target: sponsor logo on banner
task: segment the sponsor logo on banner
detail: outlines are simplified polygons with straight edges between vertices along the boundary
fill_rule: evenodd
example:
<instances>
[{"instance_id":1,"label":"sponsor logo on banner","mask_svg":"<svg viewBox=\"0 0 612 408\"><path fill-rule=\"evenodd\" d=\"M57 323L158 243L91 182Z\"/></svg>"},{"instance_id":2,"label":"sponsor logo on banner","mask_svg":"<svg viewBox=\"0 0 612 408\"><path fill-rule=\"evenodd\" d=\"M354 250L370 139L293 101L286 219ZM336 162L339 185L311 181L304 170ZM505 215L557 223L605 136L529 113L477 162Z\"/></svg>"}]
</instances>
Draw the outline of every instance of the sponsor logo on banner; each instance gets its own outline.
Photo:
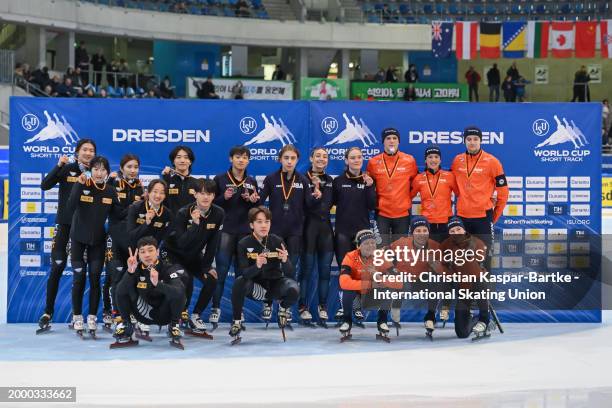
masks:
<instances>
[{"instance_id":1,"label":"sponsor logo on banner","mask_svg":"<svg viewBox=\"0 0 612 408\"><path fill-rule=\"evenodd\" d=\"M491 267L494 268L499 268L500 266L500 257L498 256L493 256L495 257L491 257Z\"/></svg>"},{"instance_id":2,"label":"sponsor logo on banner","mask_svg":"<svg viewBox=\"0 0 612 408\"><path fill-rule=\"evenodd\" d=\"M42 190L39 188L34 188L22 187L21 190L21 199L24 200L41 200L42 198Z\"/></svg>"},{"instance_id":3,"label":"sponsor logo on banner","mask_svg":"<svg viewBox=\"0 0 612 408\"><path fill-rule=\"evenodd\" d=\"M503 258L502 256L502 268L522 268L523 266L523 258L518 256L514 257L508 257L504 256Z\"/></svg>"},{"instance_id":4,"label":"sponsor logo on banner","mask_svg":"<svg viewBox=\"0 0 612 408\"><path fill-rule=\"evenodd\" d=\"M568 162L581 162L590 155L591 151L585 147L590 144L581 130L571 118L560 117L553 115L554 124L550 125L545 119L539 119L533 124L532 128L534 135L540 139L545 136L545 140L538 142L534 149L534 155L539 158L541 162L555 163Z\"/></svg>"},{"instance_id":5,"label":"sponsor logo on banner","mask_svg":"<svg viewBox=\"0 0 612 408\"><path fill-rule=\"evenodd\" d=\"M550 202L567 202L568 200L568 192L565 190L549 190L548 193L548 197L547 201Z\"/></svg>"},{"instance_id":6,"label":"sponsor logo on banner","mask_svg":"<svg viewBox=\"0 0 612 408\"><path fill-rule=\"evenodd\" d=\"M63 114L44 110L43 114L46 120L42 123L37 116L31 113L26 114L22 118L22 127L29 132L36 132L26 140L22 147L24 153L28 154L30 158L59 158L62 154L70 155L74 153L75 145L78 143L79 137L77 133Z\"/></svg>"},{"instance_id":7,"label":"sponsor logo on banner","mask_svg":"<svg viewBox=\"0 0 612 408\"><path fill-rule=\"evenodd\" d=\"M51 253L53 245L53 242L51 241L44 241L43 245L43 252L47 254Z\"/></svg>"},{"instance_id":8,"label":"sponsor logo on banner","mask_svg":"<svg viewBox=\"0 0 612 408\"><path fill-rule=\"evenodd\" d=\"M50 239L54 238L55 231L55 227L44 227L44 238L46 239Z\"/></svg>"},{"instance_id":9,"label":"sponsor logo on banner","mask_svg":"<svg viewBox=\"0 0 612 408\"><path fill-rule=\"evenodd\" d=\"M571 256L570 259L570 267L573 268L589 268L590 266L590 257L588 256Z\"/></svg>"},{"instance_id":10,"label":"sponsor logo on banner","mask_svg":"<svg viewBox=\"0 0 612 408\"><path fill-rule=\"evenodd\" d=\"M549 242L547 245L547 251L549 255L559 255L566 254L567 252L567 243L563 242Z\"/></svg>"},{"instance_id":11,"label":"sponsor logo on banner","mask_svg":"<svg viewBox=\"0 0 612 408\"><path fill-rule=\"evenodd\" d=\"M39 242L25 241L21 241L20 244L20 248L21 252L39 252L40 250L40 244Z\"/></svg>"},{"instance_id":12,"label":"sponsor logo on banner","mask_svg":"<svg viewBox=\"0 0 612 408\"><path fill-rule=\"evenodd\" d=\"M588 234L587 230L583 229L574 229L572 230L571 231L571 239L574 240L587 240L589 235Z\"/></svg>"},{"instance_id":13,"label":"sponsor logo on banner","mask_svg":"<svg viewBox=\"0 0 612 408\"><path fill-rule=\"evenodd\" d=\"M445 130L441 131L429 130L413 130L409 132L409 143L414 144L464 144L463 134L463 130ZM504 144L504 131L488 131L482 130L482 145Z\"/></svg>"},{"instance_id":14,"label":"sponsor logo on banner","mask_svg":"<svg viewBox=\"0 0 612 408\"><path fill-rule=\"evenodd\" d=\"M549 177L548 180L549 185L548 183L549 188L567 188L568 184L568 178L566 177Z\"/></svg>"},{"instance_id":15,"label":"sponsor logo on banner","mask_svg":"<svg viewBox=\"0 0 612 408\"><path fill-rule=\"evenodd\" d=\"M527 256L529 257L525 257L524 262L525 260L525 266L531 270L537 271L540 270L544 270L546 266L546 261L545 257L541 256Z\"/></svg>"},{"instance_id":16,"label":"sponsor logo on banner","mask_svg":"<svg viewBox=\"0 0 612 408\"><path fill-rule=\"evenodd\" d=\"M41 265L41 256L39 255L20 255L20 266L23 267L40 267Z\"/></svg>"},{"instance_id":17,"label":"sponsor logo on banner","mask_svg":"<svg viewBox=\"0 0 612 408\"><path fill-rule=\"evenodd\" d=\"M568 214L567 213L567 205L563 204L549 204L548 207L548 215L559 216Z\"/></svg>"},{"instance_id":18,"label":"sponsor logo on banner","mask_svg":"<svg viewBox=\"0 0 612 408\"><path fill-rule=\"evenodd\" d=\"M544 254L546 249L545 244L544 242L526 242L525 245L525 253L528 254Z\"/></svg>"},{"instance_id":19,"label":"sponsor logo on banner","mask_svg":"<svg viewBox=\"0 0 612 408\"><path fill-rule=\"evenodd\" d=\"M545 202L546 200L546 192L542 190L536 190L534 191L526 191L526 202Z\"/></svg>"},{"instance_id":20,"label":"sponsor logo on banner","mask_svg":"<svg viewBox=\"0 0 612 408\"><path fill-rule=\"evenodd\" d=\"M521 176L509 176L507 177L506 178L508 183L508 187L512 189L522 189L523 187L523 177Z\"/></svg>"},{"instance_id":21,"label":"sponsor logo on banner","mask_svg":"<svg viewBox=\"0 0 612 408\"><path fill-rule=\"evenodd\" d=\"M59 188L54 188L44 192L44 196L45 200L56 200L56 202L59 198Z\"/></svg>"},{"instance_id":22,"label":"sponsor logo on banner","mask_svg":"<svg viewBox=\"0 0 612 408\"><path fill-rule=\"evenodd\" d=\"M567 229L548 229L548 240L565 240L567 239L568 231Z\"/></svg>"},{"instance_id":23,"label":"sponsor logo on banner","mask_svg":"<svg viewBox=\"0 0 612 408\"><path fill-rule=\"evenodd\" d=\"M545 205L526 205L525 210L525 215L528 216L544 216L546 212L545 211Z\"/></svg>"},{"instance_id":24,"label":"sponsor logo on banner","mask_svg":"<svg viewBox=\"0 0 612 408\"><path fill-rule=\"evenodd\" d=\"M547 267L550 269L562 269L567 268L567 257L565 256L548 256L547 259Z\"/></svg>"},{"instance_id":25,"label":"sponsor logo on banner","mask_svg":"<svg viewBox=\"0 0 612 408\"><path fill-rule=\"evenodd\" d=\"M512 205L508 205L504 208L503 215L508 216L523 216L523 205L519 205L511 204Z\"/></svg>"},{"instance_id":26,"label":"sponsor logo on banner","mask_svg":"<svg viewBox=\"0 0 612 408\"><path fill-rule=\"evenodd\" d=\"M329 116L325 117L320 124L321 131L329 137L324 146L328 154L330 160L344 160L344 156L347 149L353 146L357 143L361 143L362 151L365 160L368 160L382 151L378 148L372 147L379 142L378 140L363 118L344 112L341 119Z\"/></svg>"},{"instance_id":27,"label":"sponsor logo on banner","mask_svg":"<svg viewBox=\"0 0 612 408\"><path fill-rule=\"evenodd\" d=\"M571 188L590 188L590 177L572 177L571 176L570 181Z\"/></svg>"},{"instance_id":28,"label":"sponsor logo on banner","mask_svg":"<svg viewBox=\"0 0 612 408\"><path fill-rule=\"evenodd\" d=\"M44 205L44 213L47 214L56 214L58 210L58 202L45 202Z\"/></svg>"},{"instance_id":29,"label":"sponsor logo on banner","mask_svg":"<svg viewBox=\"0 0 612 408\"><path fill-rule=\"evenodd\" d=\"M588 254L590 251L590 243L588 242L570 242L570 254Z\"/></svg>"},{"instance_id":30,"label":"sponsor logo on banner","mask_svg":"<svg viewBox=\"0 0 612 408\"><path fill-rule=\"evenodd\" d=\"M272 115L268 113L261 113L261 117L263 121L263 126L259 126L257 120L252 116L243 117L238 124L240 131L245 135L251 137L243 144L249 147L251 155L251 160L270 161L276 160L280 149L278 146L283 146L297 143L297 139L293 133L287 126L281 117ZM250 147L256 145L270 145L271 143L277 147Z\"/></svg>"},{"instance_id":31,"label":"sponsor logo on banner","mask_svg":"<svg viewBox=\"0 0 612 408\"><path fill-rule=\"evenodd\" d=\"M498 255L501 253L501 243L499 242L494 242L493 245L493 254Z\"/></svg>"},{"instance_id":32,"label":"sponsor logo on banner","mask_svg":"<svg viewBox=\"0 0 612 408\"><path fill-rule=\"evenodd\" d=\"M509 194L508 202L514 203L519 202L523 202L523 191L521 190L511 190L510 189Z\"/></svg>"},{"instance_id":33,"label":"sponsor logo on banner","mask_svg":"<svg viewBox=\"0 0 612 408\"><path fill-rule=\"evenodd\" d=\"M510 243L504 243L503 248L503 253L507 255L515 255L523 252L523 246L521 242L512 242Z\"/></svg>"},{"instance_id":34,"label":"sponsor logo on banner","mask_svg":"<svg viewBox=\"0 0 612 408\"><path fill-rule=\"evenodd\" d=\"M535 229L531 228L533 229L526 229L525 232L525 239L528 240L543 240L545 239L546 231L545 229Z\"/></svg>"},{"instance_id":35,"label":"sponsor logo on banner","mask_svg":"<svg viewBox=\"0 0 612 408\"><path fill-rule=\"evenodd\" d=\"M41 237L41 227L20 227L20 238L23 239L40 239Z\"/></svg>"},{"instance_id":36,"label":"sponsor logo on banner","mask_svg":"<svg viewBox=\"0 0 612 408\"><path fill-rule=\"evenodd\" d=\"M571 197L571 201L574 202L590 202L590 190L572 190L570 195Z\"/></svg>"},{"instance_id":37,"label":"sponsor logo on banner","mask_svg":"<svg viewBox=\"0 0 612 408\"><path fill-rule=\"evenodd\" d=\"M503 229L502 232L502 237L504 241L510 241L521 240L523 236L523 230L521 229Z\"/></svg>"},{"instance_id":38,"label":"sponsor logo on banner","mask_svg":"<svg viewBox=\"0 0 612 408\"><path fill-rule=\"evenodd\" d=\"M21 213L24 214L37 214L42 212L41 209L41 202L23 202L23 201L19 204L21 204Z\"/></svg>"},{"instance_id":39,"label":"sponsor logo on banner","mask_svg":"<svg viewBox=\"0 0 612 408\"><path fill-rule=\"evenodd\" d=\"M42 181L42 174L40 173L21 173L20 176L22 185L40 185Z\"/></svg>"},{"instance_id":40,"label":"sponsor logo on banner","mask_svg":"<svg viewBox=\"0 0 612 408\"><path fill-rule=\"evenodd\" d=\"M546 177L526 177L526 187L527 189L532 188L546 188Z\"/></svg>"},{"instance_id":41,"label":"sponsor logo on banner","mask_svg":"<svg viewBox=\"0 0 612 408\"><path fill-rule=\"evenodd\" d=\"M573 216L590 216L591 212L590 211L590 205L586 204L572 204L570 207L570 215Z\"/></svg>"}]
</instances>

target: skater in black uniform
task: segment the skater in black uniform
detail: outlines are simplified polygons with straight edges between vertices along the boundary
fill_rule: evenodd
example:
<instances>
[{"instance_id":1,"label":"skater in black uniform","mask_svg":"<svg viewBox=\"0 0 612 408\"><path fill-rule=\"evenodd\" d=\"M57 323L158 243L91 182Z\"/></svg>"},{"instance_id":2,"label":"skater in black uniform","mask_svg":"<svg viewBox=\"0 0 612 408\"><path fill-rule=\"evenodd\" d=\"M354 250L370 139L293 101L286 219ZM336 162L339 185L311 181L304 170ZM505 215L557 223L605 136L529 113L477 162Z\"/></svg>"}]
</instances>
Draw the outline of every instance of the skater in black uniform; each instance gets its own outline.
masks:
<instances>
[{"instance_id":1,"label":"skater in black uniform","mask_svg":"<svg viewBox=\"0 0 612 408\"><path fill-rule=\"evenodd\" d=\"M312 325L312 315L309 310L309 302L312 292L318 288L318 308L319 324L325 327L328 319L327 306L331 266L334 254L333 233L330 217L333 196L332 185L333 179L325 171L328 164L328 153L323 147L313 149L310 157L311 167L306 174L309 180L309 188L314 194L315 190L321 191L321 196L312 207L307 210L304 231L304 251L302 257L300 273L300 299L299 308L300 320L307 325ZM318 286L310 291L308 286L316 265L318 272Z\"/></svg>"},{"instance_id":2,"label":"skater in black uniform","mask_svg":"<svg viewBox=\"0 0 612 408\"><path fill-rule=\"evenodd\" d=\"M83 328L82 303L85 285L85 276L89 272L89 314L87 318L88 331L94 338L97 327L97 312L101 295L100 278L104 261L104 255L106 236L105 223L110 213L119 211L119 204L115 188L106 182L109 172L109 164L106 158L98 156L91 160L91 179L84 173L79 176L72 190L68 204L74 211L71 233L71 262L73 270L72 303L74 319L73 328L82 336ZM85 261L85 254L87 250L87 261Z\"/></svg>"},{"instance_id":3,"label":"skater in black uniform","mask_svg":"<svg viewBox=\"0 0 612 408\"><path fill-rule=\"evenodd\" d=\"M216 184L210 179L198 179L196 189L196 202L181 208L175 217L171 232L164 246L170 263L180 265L186 272L183 277L186 290L186 301L182 317L183 323L188 323L191 334L210 337L206 332L206 326L200 316L210 301L216 287L218 275L212 265L219 241L224 219L224 210L213 203L216 192ZM190 317L188 311L193 291L193 281L196 277L202 284L202 288Z\"/></svg>"},{"instance_id":4,"label":"skater in black uniform","mask_svg":"<svg viewBox=\"0 0 612 408\"><path fill-rule=\"evenodd\" d=\"M183 348L180 339L182 335L178 324L181 312L185 302L184 287L181 280L183 271L179 265L172 265L160 261L159 256L158 242L155 238L149 236L139 239L136 250L133 254L131 247L127 248L129 254L127 272L118 284L116 297L118 302L119 311L123 317L122 322L117 325L114 336L117 340L110 348L139 344L131 339L135 329L130 320L130 316L134 316L137 321L149 325L168 325L168 332L173 346Z\"/></svg>"},{"instance_id":5,"label":"skater in black uniform","mask_svg":"<svg viewBox=\"0 0 612 408\"><path fill-rule=\"evenodd\" d=\"M177 146L170 152L169 157L172 167L165 167L162 172L162 178L168 186L167 195L165 205L171 210L173 215L177 214L179 210L185 206L194 202L197 184L197 179L191 176L192 167L195 160L195 156L192 150L186 146Z\"/></svg>"},{"instance_id":6,"label":"skater in black uniform","mask_svg":"<svg viewBox=\"0 0 612 408\"><path fill-rule=\"evenodd\" d=\"M72 220L73 211L68 205L68 200L73 187L82 171L89 171L89 163L96 153L96 146L94 141L90 139L80 139L76 146L74 161L65 155L60 158L57 165L46 175L41 184L41 189L46 192L59 184L58 207L55 223L55 229L51 254L51 267L47 282L45 311L39 320L40 329L36 333L44 332L50 328L50 322L54 313L54 308L60 280L66 265L68 253L67 248Z\"/></svg>"},{"instance_id":7,"label":"skater in black uniform","mask_svg":"<svg viewBox=\"0 0 612 408\"><path fill-rule=\"evenodd\" d=\"M271 211L265 207L260 206L250 210L248 215L252 234L242 239L238 244L237 255L241 276L237 278L232 289L233 323L229 333L234 339L233 344L240 341L241 317L245 296L258 301L279 299L280 303L278 311L278 323L282 330L288 322L290 308L298 301L299 289L296 281L291 278L294 274L288 251L283 241L279 236L270 233L272 216Z\"/></svg>"},{"instance_id":8,"label":"skater in black uniform","mask_svg":"<svg viewBox=\"0 0 612 408\"><path fill-rule=\"evenodd\" d=\"M355 249L355 236L358 231L370 228L370 212L375 210L377 197L373 179L366 173L362 173L363 157L361 149L357 147L350 147L345 154L346 170L333 180L333 203L336 207L336 216L334 242L336 259L339 266L348 252ZM335 319L341 322L344 314L342 303L336 313ZM357 317L363 319L364 317L360 309L356 309Z\"/></svg>"},{"instance_id":9,"label":"skater in black uniform","mask_svg":"<svg viewBox=\"0 0 612 408\"><path fill-rule=\"evenodd\" d=\"M120 161L120 170L117 175L112 174L108 182L116 188L119 205L117 211L111 214L109 218L109 243L107 240L106 265L106 277L103 289L103 322L105 327L109 329L112 322L111 295L111 286L114 290L116 286L112 282L119 281L127 265L128 251L127 217L130 205L143 199L144 191L139 177L140 159L132 154L125 154ZM116 305L115 299L113 299L112 306Z\"/></svg>"},{"instance_id":10,"label":"skater in black uniform","mask_svg":"<svg viewBox=\"0 0 612 408\"><path fill-rule=\"evenodd\" d=\"M174 217L169 208L163 205L166 195L167 185L162 179L155 179L151 181L147 187L147 199L136 202L128 208L127 229L129 244L134 249L139 239L148 236L153 236L161 246L170 231L172 221Z\"/></svg>"},{"instance_id":11,"label":"skater in black uniform","mask_svg":"<svg viewBox=\"0 0 612 408\"><path fill-rule=\"evenodd\" d=\"M239 240L250 234L248 219L248 211L257 205L259 198L256 180L246 173L250 158L250 151L244 146L237 146L230 149L229 156L231 167L227 171L218 175L214 179L219 193L215 198L214 202L225 210L226 217L216 256L216 269L218 277L217 287L214 293L209 321L213 326L213 330L217 327L221 314L220 306L226 278L231 265L236 262L236 248ZM239 277L238 268L234 264L235 277Z\"/></svg>"}]
</instances>

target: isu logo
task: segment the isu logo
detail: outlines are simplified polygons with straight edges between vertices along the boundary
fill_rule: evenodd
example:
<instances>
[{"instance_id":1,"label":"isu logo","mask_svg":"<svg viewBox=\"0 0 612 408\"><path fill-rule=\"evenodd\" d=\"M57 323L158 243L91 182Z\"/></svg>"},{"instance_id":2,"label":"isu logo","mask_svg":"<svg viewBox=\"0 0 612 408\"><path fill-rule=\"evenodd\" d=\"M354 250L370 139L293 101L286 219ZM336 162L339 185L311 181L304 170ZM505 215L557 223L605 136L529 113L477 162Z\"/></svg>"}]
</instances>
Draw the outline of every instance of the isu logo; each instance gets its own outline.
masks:
<instances>
[{"instance_id":1,"label":"isu logo","mask_svg":"<svg viewBox=\"0 0 612 408\"><path fill-rule=\"evenodd\" d=\"M565 117L560 121L557 115L553 115L557 126L556 130L545 140L537 145L536 149L549 146L553 146L566 143L572 143L575 150L589 144L584 134L571 119L569 124ZM536 128L536 121L533 126L534 134L541 136L546 134L547 132L539 134L536 130L541 131L544 129L539 127ZM544 121L547 127L548 123Z\"/></svg>"},{"instance_id":2,"label":"isu logo","mask_svg":"<svg viewBox=\"0 0 612 408\"><path fill-rule=\"evenodd\" d=\"M345 122L344 129L340 131L340 133L330 141L324 145L327 146L352 142L357 140L361 141L364 147L371 146L377 142L376 138L369 128L365 123L361 117L358 121L353 114L350 119L346 113L342 114ZM334 118L328 117L322 121L321 127L324 133L329 134L333 134L339 127L338 123ZM332 123L330 119L335 121L335 128L332 132L331 130Z\"/></svg>"},{"instance_id":3,"label":"isu logo","mask_svg":"<svg viewBox=\"0 0 612 408\"><path fill-rule=\"evenodd\" d=\"M276 118L271 114L269 118L266 114L262 112L261 116L264 122L264 128L260 130L257 134L245 143L245 145L261 144L275 141L279 141L284 146L288 144L296 143L297 139L291 131L280 117ZM257 123L253 117L244 117L240 123L240 129L245 134L251 134L255 132L257 128Z\"/></svg>"},{"instance_id":4,"label":"isu logo","mask_svg":"<svg viewBox=\"0 0 612 408\"><path fill-rule=\"evenodd\" d=\"M79 139L78 135L62 114L60 121L57 114L53 112L53 117L52 119L47 110L43 111L47 121L46 126L41 129L38 133L26 141L25 144L29 144L35 142L40 142L49 140L62 139L67 147L68 146L77 143ZM22 126L28 131L27 125L33 131L39 127L38 122L38 118L32 114L27 114L22 119Z\"/></svg>"}]
</instances>

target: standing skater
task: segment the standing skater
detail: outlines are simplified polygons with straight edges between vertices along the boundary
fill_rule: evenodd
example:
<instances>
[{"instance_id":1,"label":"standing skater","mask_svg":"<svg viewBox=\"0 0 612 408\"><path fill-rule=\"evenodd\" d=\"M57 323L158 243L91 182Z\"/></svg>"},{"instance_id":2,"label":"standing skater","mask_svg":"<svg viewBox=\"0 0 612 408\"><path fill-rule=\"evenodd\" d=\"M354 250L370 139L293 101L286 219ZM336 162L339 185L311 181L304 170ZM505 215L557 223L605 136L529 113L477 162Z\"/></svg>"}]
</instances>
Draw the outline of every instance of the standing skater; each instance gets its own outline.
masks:
<instances>
[{"instance_id":1,"label":"standing skater","mask_svg":"<svg viewBox=\"0 0 612 408\"><path fill-rule=\"evenodd\" d=\"M191 176L192 167L195 160L195 156L192 150L186 146L177 146L170 152L169 157L172 167L165 167L162 172L162 178L168 186L167 196L165 204L171 211L173 215L177 214L179 210L185 206L194 202L197 183L197 179Z\"/></svg>"},{"instance_id":2,"label":"standing skater","mask_svg":"<svg viewBox=\"0 0 612 408\"><path fill-rule=\"evenodd\" d=\"M60 279L65 268L68 255L67 245L69 241L73 210L68 205L69 198L73 187L81 173L89 170L90 162L96 154L96 146L94 141L90 139L80 139L77 144L75 150L75 161L64 155L59 160L57 165L46 175L41 184L41 189L46 192L59 183L58 204L58 209L55 221L55 230L51 254L51 267L47 282L45 311L39 320L39 328L37 334L41 333L50 329L50 323L54 313L55 305Z\"/></svg>"}]
</instances>

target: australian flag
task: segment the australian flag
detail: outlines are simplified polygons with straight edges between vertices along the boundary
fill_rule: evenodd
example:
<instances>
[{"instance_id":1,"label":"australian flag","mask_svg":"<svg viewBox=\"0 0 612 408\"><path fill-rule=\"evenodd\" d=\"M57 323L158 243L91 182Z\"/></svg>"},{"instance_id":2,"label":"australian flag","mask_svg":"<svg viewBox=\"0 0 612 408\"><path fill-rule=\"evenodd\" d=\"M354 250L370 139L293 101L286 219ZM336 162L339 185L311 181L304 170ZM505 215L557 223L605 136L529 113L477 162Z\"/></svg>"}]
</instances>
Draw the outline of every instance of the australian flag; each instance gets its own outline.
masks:
<instances>
[{"instance_id":1,"label":"australian flag","mask_svg":"<svg viewBox=\"0 0 612 408\"><path fill-rule=\"evenodd\" d=\"M432 21L432 52L434 57L439 58L446 58L450 56L451 52L453 32L453 22L448 22Z\"/></svg>"}]
</instances>

